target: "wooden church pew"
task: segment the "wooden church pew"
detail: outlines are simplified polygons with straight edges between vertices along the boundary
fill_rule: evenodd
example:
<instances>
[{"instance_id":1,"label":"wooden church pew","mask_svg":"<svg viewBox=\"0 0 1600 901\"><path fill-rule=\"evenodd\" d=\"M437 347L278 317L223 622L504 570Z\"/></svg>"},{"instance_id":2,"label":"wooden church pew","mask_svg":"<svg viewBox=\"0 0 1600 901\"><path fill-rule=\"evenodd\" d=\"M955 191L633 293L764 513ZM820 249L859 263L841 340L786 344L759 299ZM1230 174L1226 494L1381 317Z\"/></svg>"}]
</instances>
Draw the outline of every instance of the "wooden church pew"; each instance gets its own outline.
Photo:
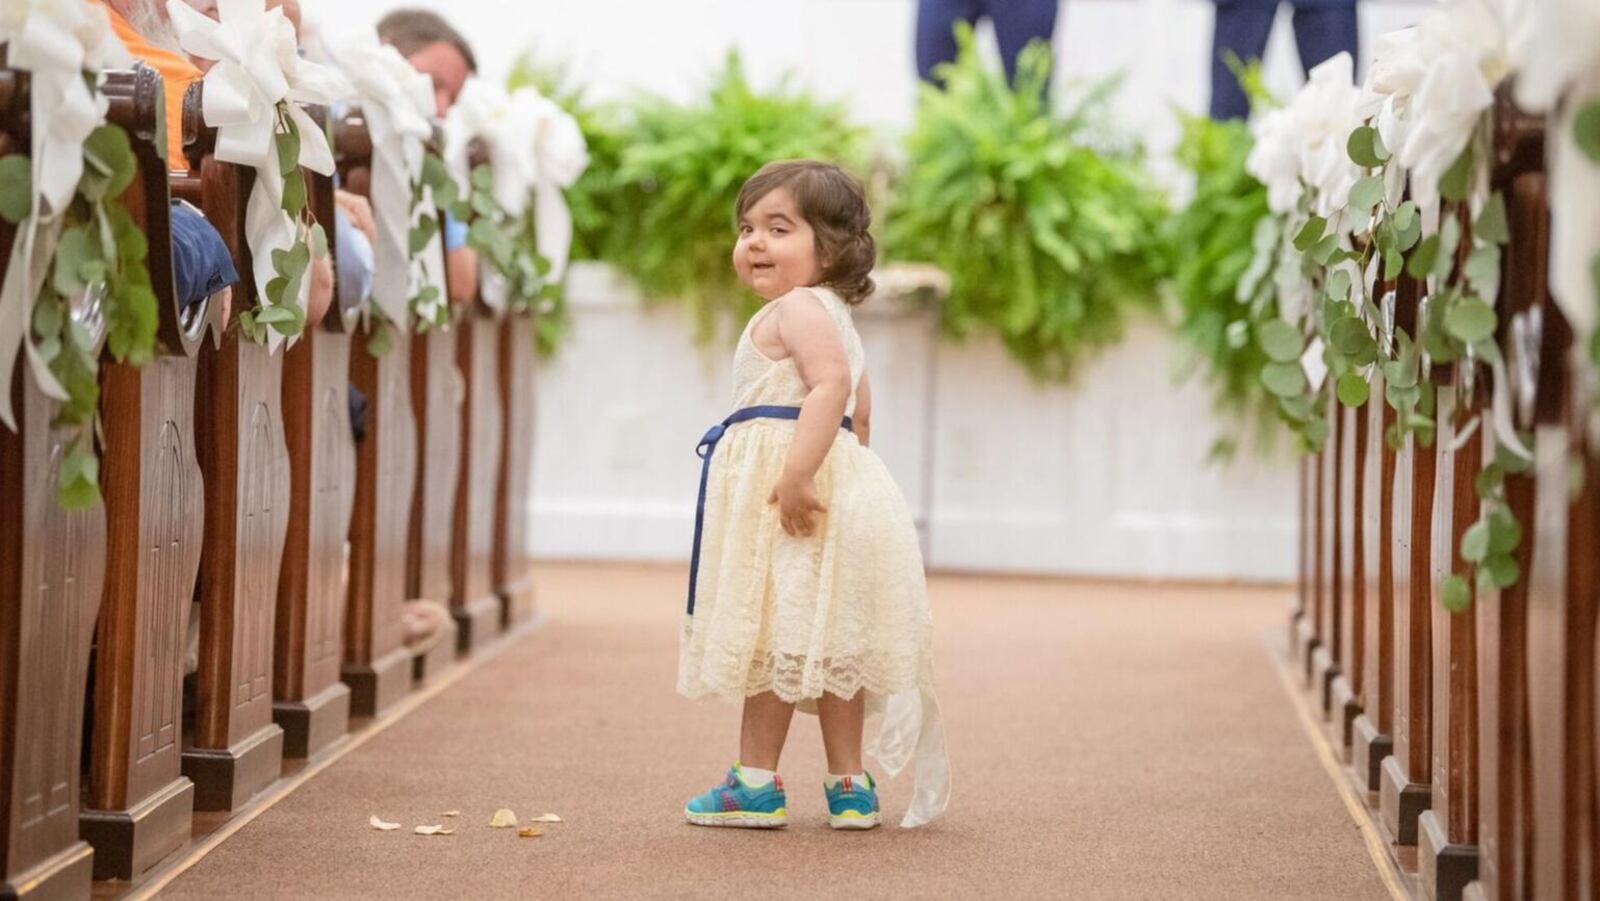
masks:
<instances>
[{"instance_id":1,"label":"wooden church pew","mask_svg":"<svg viewBox=\"0 0 1600 901\"><path fill-rule=\"evenodd\" d=\"M362 299L336 296L332 306L320 325L310 325L283 357L283 426L289 452L291 488L289 526L279 578L273 679L274 719L284 729L284 752L287 757L305 758L343 736L348 730L351 690L343 681L346 547L356 485L354 440L348 402L351 339ZM330 253L337 259L333 179L312 174L308 197L315 219L326 228Z\"/></svg>"},{"instance_id":2,"label":"wooden church pew","mask_svg":"<svg viewBox=\"0 0 1600 901\"><path fill-rule=\"evenodd\" d=\"M503 436L500 373L501 316L478 298L459 314L455 328L457 361L464 393L460 411L460 456L457 471L450 545L451 608L458 625L459 648L465 653L479 647L499 633L503 621L502 604L497 594L492 565L497 497L499 493Z\"/></svg>"},{"instance_id":3,"label":"wooden church pew","mask_svg":"<svg viewBox=\"0 0 1600 901\"><path fill-rule=\"evenodd\" d=\"M1436 463L1434 449L1422 445L1409 432L1396 453L1393 489L1392 554L1394 659L1392 753L1381 762L1379 811L1390 840L1402 846L1416 843L1416 823L1429 798L1427 779L1430 749L1427 681L1430 668L1430 619L1431 615L1430 566L1431 529ZM1420 289L1413 278L1401 278L1396 325L1410 335L1418 335Z\"/></svg>"},{"instance_id":4,"label":"wooden church pew","mask_svg":"<svg viewBox=\"0 0 1600 901\"><path fill-rule=\"evenodd\" d=\"M80 744L83 724L82 707L91 648L106 567L106 514L102 503L69 512L57 502L58 465L78 431L53 425L60 403L42 393L25 356L18 353L8 388L17 431L0 424L0 537L0 897L87 896L90 886L93 850L78 834ZM31 153L28 77L23 73L0 69L0 156ZM7 270L16 227L0 219L0 279ZM135 124L139 112L123 102L114 120L126 127ZM75 312L85 323L94 323L93 309ZM103 325L97 329L97 342L105 337Z\"/></svg>"},{"instance_id":5,"label":"wooden church pew","mask_svg":"<svg viewBox=\"0 0 1600 901\"><path fill-rule=\"evenodd\" d=\"M149 242L147 263L159 305L158 346L153 360L138 368L105 360L101 372L103 436L102 479L109 539L104 599L96 634L97 654L90 707L89 780L80 823L81 835L95 847L95 878L133 878L188 842L195 796L193 782L182 772L183 724L182 694L186 637L198 570L205 513L203 480L197 457L195 407L198 350L206 330L209 302L188 310L179 308L172 271L168 167L182 162L167 160L162 85L154 70L139 68L133 78L108 83L114 106L130 102L139 111L130 135L141 173L124 199Z\"/></svg>"},{"instance_id":6,"label":"wooden church pew","mask_svg":"<svg viewBox=\"0 0 1600 901\"><path fill-rule=\"evenodd\" d=\"M499 385L503 426L498 485L495 501L495 523L492 566L494 588L504 606L504 621L507 627L526 621L536 613L532 561L527 545L527 526L532 493L532 472L536 393L535 317L532 312L506 315L500 327Z\"/></svg>"},{"instance_id":7,"label":"wooden church pew","mask_svg":"<svg viewBox=\"0 0 1600 901\"><path fill-rule=\"evenodd\" d=\"M343 677L352 689L351 708L356 715L376 717L405 695L411 686L412 656L404 644L403 614L408 592L407 580L409 523L417 471L418 435L412 407L410 379L411 337L408 322L388 327L388 352L375 355L370 344L376 327L359 324L350 350L350 380L367 400L365 439L357 445L354 505L350 526L349 595L345 623ZM370 136L357 110L334 123L334 152L340 176L348 190L369 197ZM454 635L445 637L446 657L454 654Z\"/></svg>"},{"instance_id":8,"label":"wooden church pew","mask_svg":"<svg viewBox=\"0 0 1600 901\"><path fill-rule=\"evenodd\" d=\"M285 732L273 719L273 658L279 574L289 525L290 489L282 405L284 356L243 337L238 328L228 328L219 345L208 342L202 347L196 404L197 442L206 491L206 530L201 563L201 643L194 739L184 752L184 771L195 782L197 810L234 810L280 775ZM257 302L245 232L245 211L254 175L246 169L217 161L211 154L216 131L202 124L200 84L188 92L184 112L189 174L174 181L186 197L195 198L227 242L241 279L234 292L231 325Z\"/></svg>"}]
</instances>

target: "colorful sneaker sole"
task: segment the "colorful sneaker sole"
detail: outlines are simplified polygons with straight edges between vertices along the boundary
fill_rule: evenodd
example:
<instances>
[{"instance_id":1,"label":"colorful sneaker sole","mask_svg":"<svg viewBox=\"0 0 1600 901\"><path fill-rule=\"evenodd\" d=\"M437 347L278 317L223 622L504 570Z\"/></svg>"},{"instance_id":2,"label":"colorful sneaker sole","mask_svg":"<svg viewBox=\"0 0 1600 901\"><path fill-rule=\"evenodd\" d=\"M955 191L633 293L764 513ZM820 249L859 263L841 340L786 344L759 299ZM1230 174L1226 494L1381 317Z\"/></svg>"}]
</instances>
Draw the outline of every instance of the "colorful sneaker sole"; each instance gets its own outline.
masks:
<instances>
[{"instance_id":1,"label":"colorful sneaker sole","mask_svg":"<svg viewBox=\"0 0 1600 901\"><path fill-rule=\"evenodd\" d=\"M711 813L696 813L685 810L686 819L691 824L703 826L748 828L781 828L787 826L786 807L770 813L747 811L734 811Z\"/></svg>"},{"instance_id":2,"label":"colorful sneaker sole","mask_svg":"<svg viewBox=\"0 0 1600 901\"><path fill-rule=\"evenodd\" d=\"M864 813L853 811L847 811L839 815L830 815L830 827L837 830L865 830L874 828L879 825L879 816L878 812Z\"/></svg>"}]
</instances>

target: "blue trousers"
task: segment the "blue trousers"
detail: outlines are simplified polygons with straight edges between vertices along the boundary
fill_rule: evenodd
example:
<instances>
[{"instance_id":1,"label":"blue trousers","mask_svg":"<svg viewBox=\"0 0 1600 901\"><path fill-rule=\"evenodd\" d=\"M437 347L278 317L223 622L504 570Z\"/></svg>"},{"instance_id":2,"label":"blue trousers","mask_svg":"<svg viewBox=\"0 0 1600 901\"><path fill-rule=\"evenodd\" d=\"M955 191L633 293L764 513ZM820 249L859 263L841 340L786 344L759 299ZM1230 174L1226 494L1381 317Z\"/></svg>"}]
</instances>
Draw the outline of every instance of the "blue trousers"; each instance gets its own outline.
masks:
<instances>
[{"instance_id":1,"label":"blue trousers","mask_svg":"<svg viewBox=\"0 0 1600 901\"><path fill-rule=\"evenodd\" d=\"M919 78L928 81L934 80L933 69L941 63L953 61L958 53L953 30L958 21L974 24L985 15L992 21L1008 80L1014 79L1016 57L1032 39L1039 38L1048 42L1052 39L1057 16L1058 0L919 0L915 28L915 51Z\"/></svg>"},{"instance_id":2,"label":"blue trousers","mask_svg":"<svg viewBox=\"0 0 1600 901\"><path fill-rule=\"evenodd\" d=\"M1280 0L1216 0L1216 14L1212 53L1210 114L1213 119L1245 118L1249 112L1248 100L1225 62L1226 51L1231 51L1244 61L1261 57L1265 50ZM1354 59L1358 52L1358 32L1355 0L1293 0L1293 26L1302 68L1306 72L1342 51L1348 51Z\"/></svg>"}]
</instances>

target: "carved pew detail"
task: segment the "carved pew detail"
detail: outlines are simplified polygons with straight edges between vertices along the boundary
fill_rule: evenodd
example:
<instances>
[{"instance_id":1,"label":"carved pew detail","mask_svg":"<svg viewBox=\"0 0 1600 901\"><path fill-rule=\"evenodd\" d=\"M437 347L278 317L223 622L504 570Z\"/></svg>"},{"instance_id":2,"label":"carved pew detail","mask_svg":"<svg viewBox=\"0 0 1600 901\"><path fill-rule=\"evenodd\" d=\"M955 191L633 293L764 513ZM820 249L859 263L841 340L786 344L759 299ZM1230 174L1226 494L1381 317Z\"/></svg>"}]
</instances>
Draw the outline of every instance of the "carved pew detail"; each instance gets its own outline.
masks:
<instances>
[{"instance_id":1,"label":"carved pew detail","mask_svg":"<svg viewBox=\"0 0 1600 901\"><path fill-rule=\"evenodd\" d=\"M407 596L447 603L453 594L450 569L455 494L461 459L462 376L457 366L454 330L435 329L410 337L410 394L416 425L417 472L412 497L408 543ZM432 677L441 665L448 666L452 657L448 654L428 656L422 675Z\"/></svg>"},{"instance_id":2,"label":"carved pew detail","mask_svg":"<svg viewBox=\"0 0 1600 901\"><path fill-rule=\"evenodd\" d=\"M274 720L284 729L286 757L305 758L343 736L348 730L351 690L341 681L345 606L345 547L355 492L355 452L348 405L351 335L362 298L338 298L321 324L310 325L283 358L283 424L289 452L291 493L289 527L279 579L274 667ZM313 214L327 231L330 253L337 255L332 178L311 174L309 192Z\"/></svg>"},{"instance_id":3,"label":"carved pew detail","mask_svg":"<svg viewBox=\"0 0 1600 901\"><path fill-rule=\"evenodd\" d=\"M1317 527L1319 547L1318 592L1316 635L1317 644L1312 656L1312 685L1319 708L1325 716L1332 716L1332 682L1341 674L1339 663L1342 651L1339 627L1343 606L1345 551L1343 540L1343 524L1350 514L1344 503L1348 418L1341 414L1342 407L1331 391L1324 410L1329 426L1329 435L1319 456L1319 513Z\"/></svg>"},{"instance_id":4,"label":"carved pew detail","mask_svg":"<svg viewBox=\"0 0 1600 901\"><path fill-rule=\"evenodd\" d=\"M148 269L159 301L158 347L154 359L140 369L106 360L102 364L103 455L102 475L110 540L93 689L89 785L80 824L82 836L95 847L95 878L133 878L188 842L195 788L181 769L185 640L199 565L204 518L204 489L195 440L196 353L206 326L208 303L186 310L178 306L172 271L168 168L164 100L160 78L153 70L139 68L133 79L106 85L114 106L129 101L139 110L137 126L129 130L141 174L123 198L148 240Z\"/></svg>"},{"instance_id":5,"label":"carved pew detail","mask_svg":"<svg viewBox=\"0 0 1600 901\"><path fill-rule=\"evenodd\" d=\"M451 608L458 625L459 650L466 652L480 646L500 632L503 616L501 603L495 591L492 566L496 497L499 486L502 435L499 349L501 324L498 315L478 301L457 321L457 361L465 387L460 426L462 456L457 473L450 557Z\"/></svg>"},{"instance_id":6,"label":"carved pew detail","mask_svg":"<svg viewBox=\"0 0 1600 901\"><path fill-rule=\"evenodd\" d=\"M195 736L184 752L184 770L196 784L197 810L233 810L280 775L285 733L272 719L273 645L278 579L289 519L289 468L281 405L284 358L228 327L219 345L208 341L201 349L199 385L196 398L197 442L205 483L207 525L201 564L202 631ZM196 84L186 96L185 129L191 172L178 182L188 194L197 191L202 207L228 243L241 279L234 292L232 321L257 303L243 221L253 173L215 160L210 153L216 132L201 125L201 85Z\"/></svg>"},{"instance_id":7,"label":"carved pew detail","mask_svg":"<svg viewBox=\"0 0 1600 901\"><path fill-rule=\"evenodd\" d=\"M1431 798L1427 784L1431 723L1428 714L1428 678L1430 670L1430 630L1424 627L1431 617L1430 550L1436 459L1434 449L1421 446L1410 431L1396 454L1393 494L1393 634L1395 638L1393 697L1393 753L1381 762L1380 815L1391 840L1400 845L1415 845L1417 820ZM1397 309L1397 326L1415 337L1418 323L1426 320L1420 309L1419 288L1413 279L1403 278Z\"/></svg>"},{"instance_id":8,"label":"carved pew detail","mask_svg":"<svg viewBox=\"0 0 1600 901\"><path fill-rule=\"evenodd\" d=\"M82 742L82 704L105 571L106 516L102 504L74 511L64 510L57 501L58 464L77 432L52 425L60 404L41 393L27 360L19 355L9 389L18 431L0 424L0 520L8 524L0 532L0 897L55 897L88 896L94 851L78 835L79 767L75 750ZM30 152L28 79L22 74L0 69L0 155ZM11 253L16 227L0 219L0 252ZM74 317L95 328L95 310L74 310ZM131 125L129 103L116 120ZM0 257L0 279L8 267L8 257Z\"/></svg>"},{"instance_id":9,"label":"carved pew detail","mask_svg":"<svg viewBox=\"0 0 1600 901\"><path fill-rule=\"evenodd\" d=\"M527 527L532 488L531 484L535 422L536 380L535 320L532 314L515 314L505 317L500 330L500 394L503 420L499 486L495 503L495 527L493 553L494 587L504 606L505 623L508 627L533 617L535 608L532 561L527 546Z\"/></svg>"},{"instance_id":10,"label":"carved pew detail","mask_svg":"<svg viewBox=\"0 0 1600 901\"><path fill-rule=\"evenodd\" d=\"M1431 745L1429 809L1418 818L1419 870L1425 893L1434 898L1456 898L1477 871L1476 636L1472 612L1453 613L1436 600L1431 606L1431 697L1429 704ZM1444 583L1453 573L1465 571L1459 548L1463 536L1481 512L1473 481L1482 468L1483 428L1477 429L1456 449L1458 431L1467 421L1471 411L1482 407L1482 383L1466 386L1459 366L1446 368L1448 382L1438 387L1437 467L1432 522L1430 593L1434 599L1442 597Z\"/></svg>"},{"instance_id":11,"label":"carved pew detail","mask_svg":"<svg viewBox=\"0 0 1600 901\"><path fill-rule=\"evenodd\" d=\"M1361 609L1356 626L1361 632L1360 683L1353 689L1361 709L1351 725L1351 765L1359 784L1372 793L1379 790L1382 760L1393 751L1393 743L1394 569L1395 563L1393 530L1396 456L1383 437L1396 418L1393 409L1384 401L1385 383L1382 368L1374 365L1370 379L1369 403L1359 413L1366 421L1365 448L1360 469L1362 529L1355 552L1361 556ZM1393 322L1398 310L1398 294L1391 286L1379 303L1387 324Z\"/></svg>"},{"instance_id":12,"label":"carved pew detail","mask_svg":"<svg viewBox=\"0 0 1600 901\"><path fill-rule=\"evenodd\" d=\"M409 596L407 580L409 523L417 471L418 436L411 401L410 373L411 337L407 322L388 327L390 346L386 354L373 354L370 344L376 327L362 324L355 333L350 353L350 379L367 400L365 440L357 445L354 503L350 526L349 593L345 629L343 679L351 687L351 713L362 716L377 716L406 694L411 684L411 653L403 644L403 604ZM347 189L368 197L371 144L365 124L354 111L335 124L334 153ZM454 636L445 636L447 653L453 655Z\"/></svg>"}]
</instances>

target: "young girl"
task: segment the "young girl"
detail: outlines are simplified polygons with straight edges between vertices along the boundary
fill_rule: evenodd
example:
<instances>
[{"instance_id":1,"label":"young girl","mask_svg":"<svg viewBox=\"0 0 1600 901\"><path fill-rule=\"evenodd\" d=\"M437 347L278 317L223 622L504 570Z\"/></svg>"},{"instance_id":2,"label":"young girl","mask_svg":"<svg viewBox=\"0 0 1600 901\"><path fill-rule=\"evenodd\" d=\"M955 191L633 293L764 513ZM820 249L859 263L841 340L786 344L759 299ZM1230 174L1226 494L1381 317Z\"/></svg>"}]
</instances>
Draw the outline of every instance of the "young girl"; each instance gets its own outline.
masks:
<instances>
[{"instance_id":1,"label":"young girl","mask_svg":"<svg viewBox=\"0 0 1600 901\"><path fill-rule=\"evenodd\" d=\"M829 770L825 791L833 829L868 829L879 824L878 784L862 765L864 718L869 712L885 714L873 753L891 776L916 757L916 791L902 826L917 826L942 813L948 801L949 779L939 712L932 685L931 622L918 540L908 506L880 459L870 449L870 389L850 308L871 294L875 250L862 186L836 167L811 160L768 163L739 192L733 264L741 280L768 303L751 319L734 353L734 414L707 433L696 452L704 459L689 587L688 614L681 640L678 690L690 699L711 695L744 701L739 757L724 782L688 802L686 818L698 825L773 827L786 826L787 800L777 766L795 707L819 716Z\"/></svg>"}]
</instances>

